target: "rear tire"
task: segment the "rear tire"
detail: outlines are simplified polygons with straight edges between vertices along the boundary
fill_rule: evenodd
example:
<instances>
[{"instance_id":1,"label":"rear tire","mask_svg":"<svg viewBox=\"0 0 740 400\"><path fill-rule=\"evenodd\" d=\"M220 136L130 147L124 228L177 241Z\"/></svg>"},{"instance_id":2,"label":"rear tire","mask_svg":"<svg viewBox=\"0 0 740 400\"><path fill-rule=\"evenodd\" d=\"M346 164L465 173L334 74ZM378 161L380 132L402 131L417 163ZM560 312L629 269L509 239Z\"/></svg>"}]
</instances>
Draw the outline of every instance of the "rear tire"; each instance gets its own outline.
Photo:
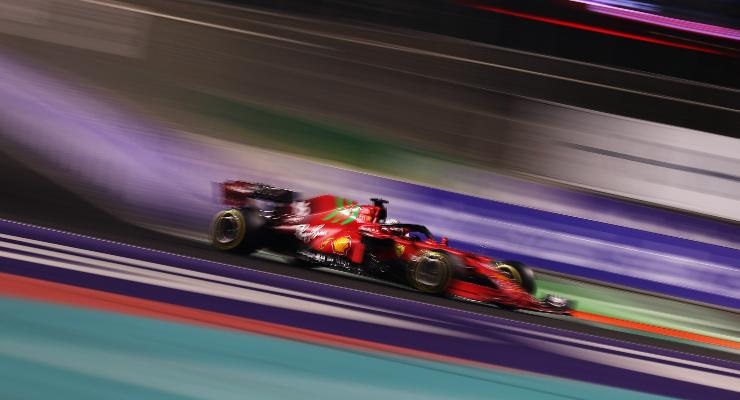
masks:
<instances>
[{"instance_id":1,"label":"rear tire","mask_svg":"<svg viewBox=\"0 0 740 400\"><path fill-rule=\"evenodd\" d=\"M211 225L210 232L210 239L213 247L223 251L230 251L246 253L251 253L259 248L260 238L258 231L263 226L263 221L256 211L251 209L246 208L244 209L231 209L222 211L216 214Z\"/></svg>"},{"instance_id":2,"label":"rear tire","mask_svg":"<svg viewBox=\"0 0 740 400\"><path fill-rule=\"evenodd\" d=\"M410 264L407 270L407 281L409 285L416 289L426 293L437 294L441 294L445 292L453 276L453 262L448 254L437 252L429 251L422 254L417 261Z\"/></svg>"},{"instance_id":3,"label":"rear tire","mask_svg":"<svg viewBox=\"0 0 740 400\"><path fill-rule=\"evenodd\" d=\"M536 290L535 277L533 271L523 263L516 261L505 261L498 264L497 267L498 271L502 273L518 284L530 294L534 294Z\"/></svg>"}]
</instances>

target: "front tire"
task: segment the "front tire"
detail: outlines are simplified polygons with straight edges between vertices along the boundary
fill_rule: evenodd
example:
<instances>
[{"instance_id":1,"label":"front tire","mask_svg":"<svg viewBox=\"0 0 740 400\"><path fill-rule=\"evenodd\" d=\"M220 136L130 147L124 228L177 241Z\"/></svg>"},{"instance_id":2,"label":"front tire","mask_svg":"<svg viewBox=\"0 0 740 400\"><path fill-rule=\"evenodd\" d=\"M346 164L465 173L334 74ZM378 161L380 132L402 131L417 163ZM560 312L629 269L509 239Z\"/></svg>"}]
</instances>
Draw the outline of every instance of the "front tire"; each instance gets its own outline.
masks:
<instances>
[{"instance_id":1,"label":"front tire","mask_svg":"<svg viewBox=\"0 0 740 400\"><path fill-rule=\"evenodd\" d=\"M210 239L213 247L223 251L233 251L245 253L251 253L258 249L259 245L259 240L258 231L261 226L260 218L256 211L249 209L229 209L217 213L213 220L210 230Z\"/></svg>"},{"instance_id":2,"label":"front tire","mask_svg":"<svg viewBox=\"0 0 740 400\"><path fill-rule=\"evenodd\" d=\"M418 260L410 264L407 270L407 280L410 286L425 293L436 294L441 294L445 292L453 276L453 263L451 259L447 254L438 252L428 251L421 255Z\"/></svg>"},{"instance_id":3,"label":"front tire","mask_svg":"<svg viewBox=\"0 0 740 400\"><path fill-rule=\"evenodd\" d=\"M505 261L497 264L498 271L505 275L524 289L530 294L534 294L536 290L535 277L533 271L523 263L516 261Z\"/></svg>"}]
</instances>

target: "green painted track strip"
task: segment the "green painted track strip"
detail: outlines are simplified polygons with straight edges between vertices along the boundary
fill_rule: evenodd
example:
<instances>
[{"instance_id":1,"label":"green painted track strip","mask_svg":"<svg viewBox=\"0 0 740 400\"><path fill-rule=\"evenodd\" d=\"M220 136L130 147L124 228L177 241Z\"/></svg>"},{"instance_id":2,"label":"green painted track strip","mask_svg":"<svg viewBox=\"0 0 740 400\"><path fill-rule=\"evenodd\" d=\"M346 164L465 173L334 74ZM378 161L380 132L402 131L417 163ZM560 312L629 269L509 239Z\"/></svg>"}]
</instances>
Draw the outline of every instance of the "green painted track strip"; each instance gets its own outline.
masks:
<instances>
[{"instance_id":1,"label":"green painted track strip","mask_svg":"<svg viewBox=\"0 0 740 400\"><path fill-rule=\"evenodd\" d=\"M3 378L0 387L0 399L55 399L94 400L102 399L173 400L212 399L227 400L258 399L272 400L311 399L341 400L386 399L553 399L596 399L647 400L661 397L620 389L549 377L452 365L409 358L350 351L263 336L21 300L0 298L0 372Z\"/></svg>"},{"instance_id":2,"label":"green painted track strip","mask_svg":"<svg viewBox=\"0 0 740 400\"><path fill-rule=\"evenodd\" d=\"M548 293L559 295L575 301L575 306L577 310L640 323L684 331L734 341L740 340L740 325L736 322L739 314L728 311L673 300L582 281L573 280L539 271L537 275L537 296L543 296ZM691 341L691 345L699 345L727 351L731 350ZM668 340L682 341L686 340L672 338Z\"/></svg>"}]
</instances>

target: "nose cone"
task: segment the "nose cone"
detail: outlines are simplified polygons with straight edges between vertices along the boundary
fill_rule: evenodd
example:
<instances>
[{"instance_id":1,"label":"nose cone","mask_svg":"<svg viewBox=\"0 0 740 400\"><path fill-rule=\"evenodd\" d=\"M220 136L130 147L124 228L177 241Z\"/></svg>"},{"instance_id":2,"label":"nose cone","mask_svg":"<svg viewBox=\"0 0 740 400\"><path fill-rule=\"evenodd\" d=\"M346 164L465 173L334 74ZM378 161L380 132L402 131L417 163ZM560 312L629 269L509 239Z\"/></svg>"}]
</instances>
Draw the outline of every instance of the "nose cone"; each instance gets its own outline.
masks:
<instances>
[{"instance_id":1,"label":"nose cone","mask_svg":"<svg viewBox=\"0 0 740 400\"><path fill-rule=\"evenodd\" d=\"M547 294L543 300L546 304L554 308L559 309L565 309L569 308L569 301L562 297L556 296L551 294Z\"/></svg>"}]
</instances>

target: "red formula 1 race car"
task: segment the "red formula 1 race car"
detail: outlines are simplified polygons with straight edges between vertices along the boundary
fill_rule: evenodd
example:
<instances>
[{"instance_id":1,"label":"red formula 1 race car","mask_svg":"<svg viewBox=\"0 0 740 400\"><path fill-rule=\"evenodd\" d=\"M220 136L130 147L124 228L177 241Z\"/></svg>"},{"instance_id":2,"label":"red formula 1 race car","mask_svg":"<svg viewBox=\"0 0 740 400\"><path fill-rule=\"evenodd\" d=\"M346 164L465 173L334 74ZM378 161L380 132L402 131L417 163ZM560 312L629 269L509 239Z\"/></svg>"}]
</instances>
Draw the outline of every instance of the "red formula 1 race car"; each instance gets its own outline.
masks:
<instances>
[{"instance_id":1,"label":"red formula 1 race car","mask_svg":"<svg viewBox=\"0 0 740 400\"><path fill-rule=\"evenodd\" d=\"M362 205L330 194L299 200L294 192L265 185L231 180L221 185L224 202L230 208L220 212L214 218L210 233L213 246L220 250L250 253L259 249L268 249L292 256L300 264L321 266L403 283L422 292L453 297L462 300L496 305L503 308L520 309L562 314L569 314L568 302L564 299L549 295L542 300L533 297L535 285L533 271L523 264L515 261L501 261L448 247L446 238L437 241L425 226L400 223L387 219L386 200L371 198L372 204Z\"/></svg>"}]
</instances>

